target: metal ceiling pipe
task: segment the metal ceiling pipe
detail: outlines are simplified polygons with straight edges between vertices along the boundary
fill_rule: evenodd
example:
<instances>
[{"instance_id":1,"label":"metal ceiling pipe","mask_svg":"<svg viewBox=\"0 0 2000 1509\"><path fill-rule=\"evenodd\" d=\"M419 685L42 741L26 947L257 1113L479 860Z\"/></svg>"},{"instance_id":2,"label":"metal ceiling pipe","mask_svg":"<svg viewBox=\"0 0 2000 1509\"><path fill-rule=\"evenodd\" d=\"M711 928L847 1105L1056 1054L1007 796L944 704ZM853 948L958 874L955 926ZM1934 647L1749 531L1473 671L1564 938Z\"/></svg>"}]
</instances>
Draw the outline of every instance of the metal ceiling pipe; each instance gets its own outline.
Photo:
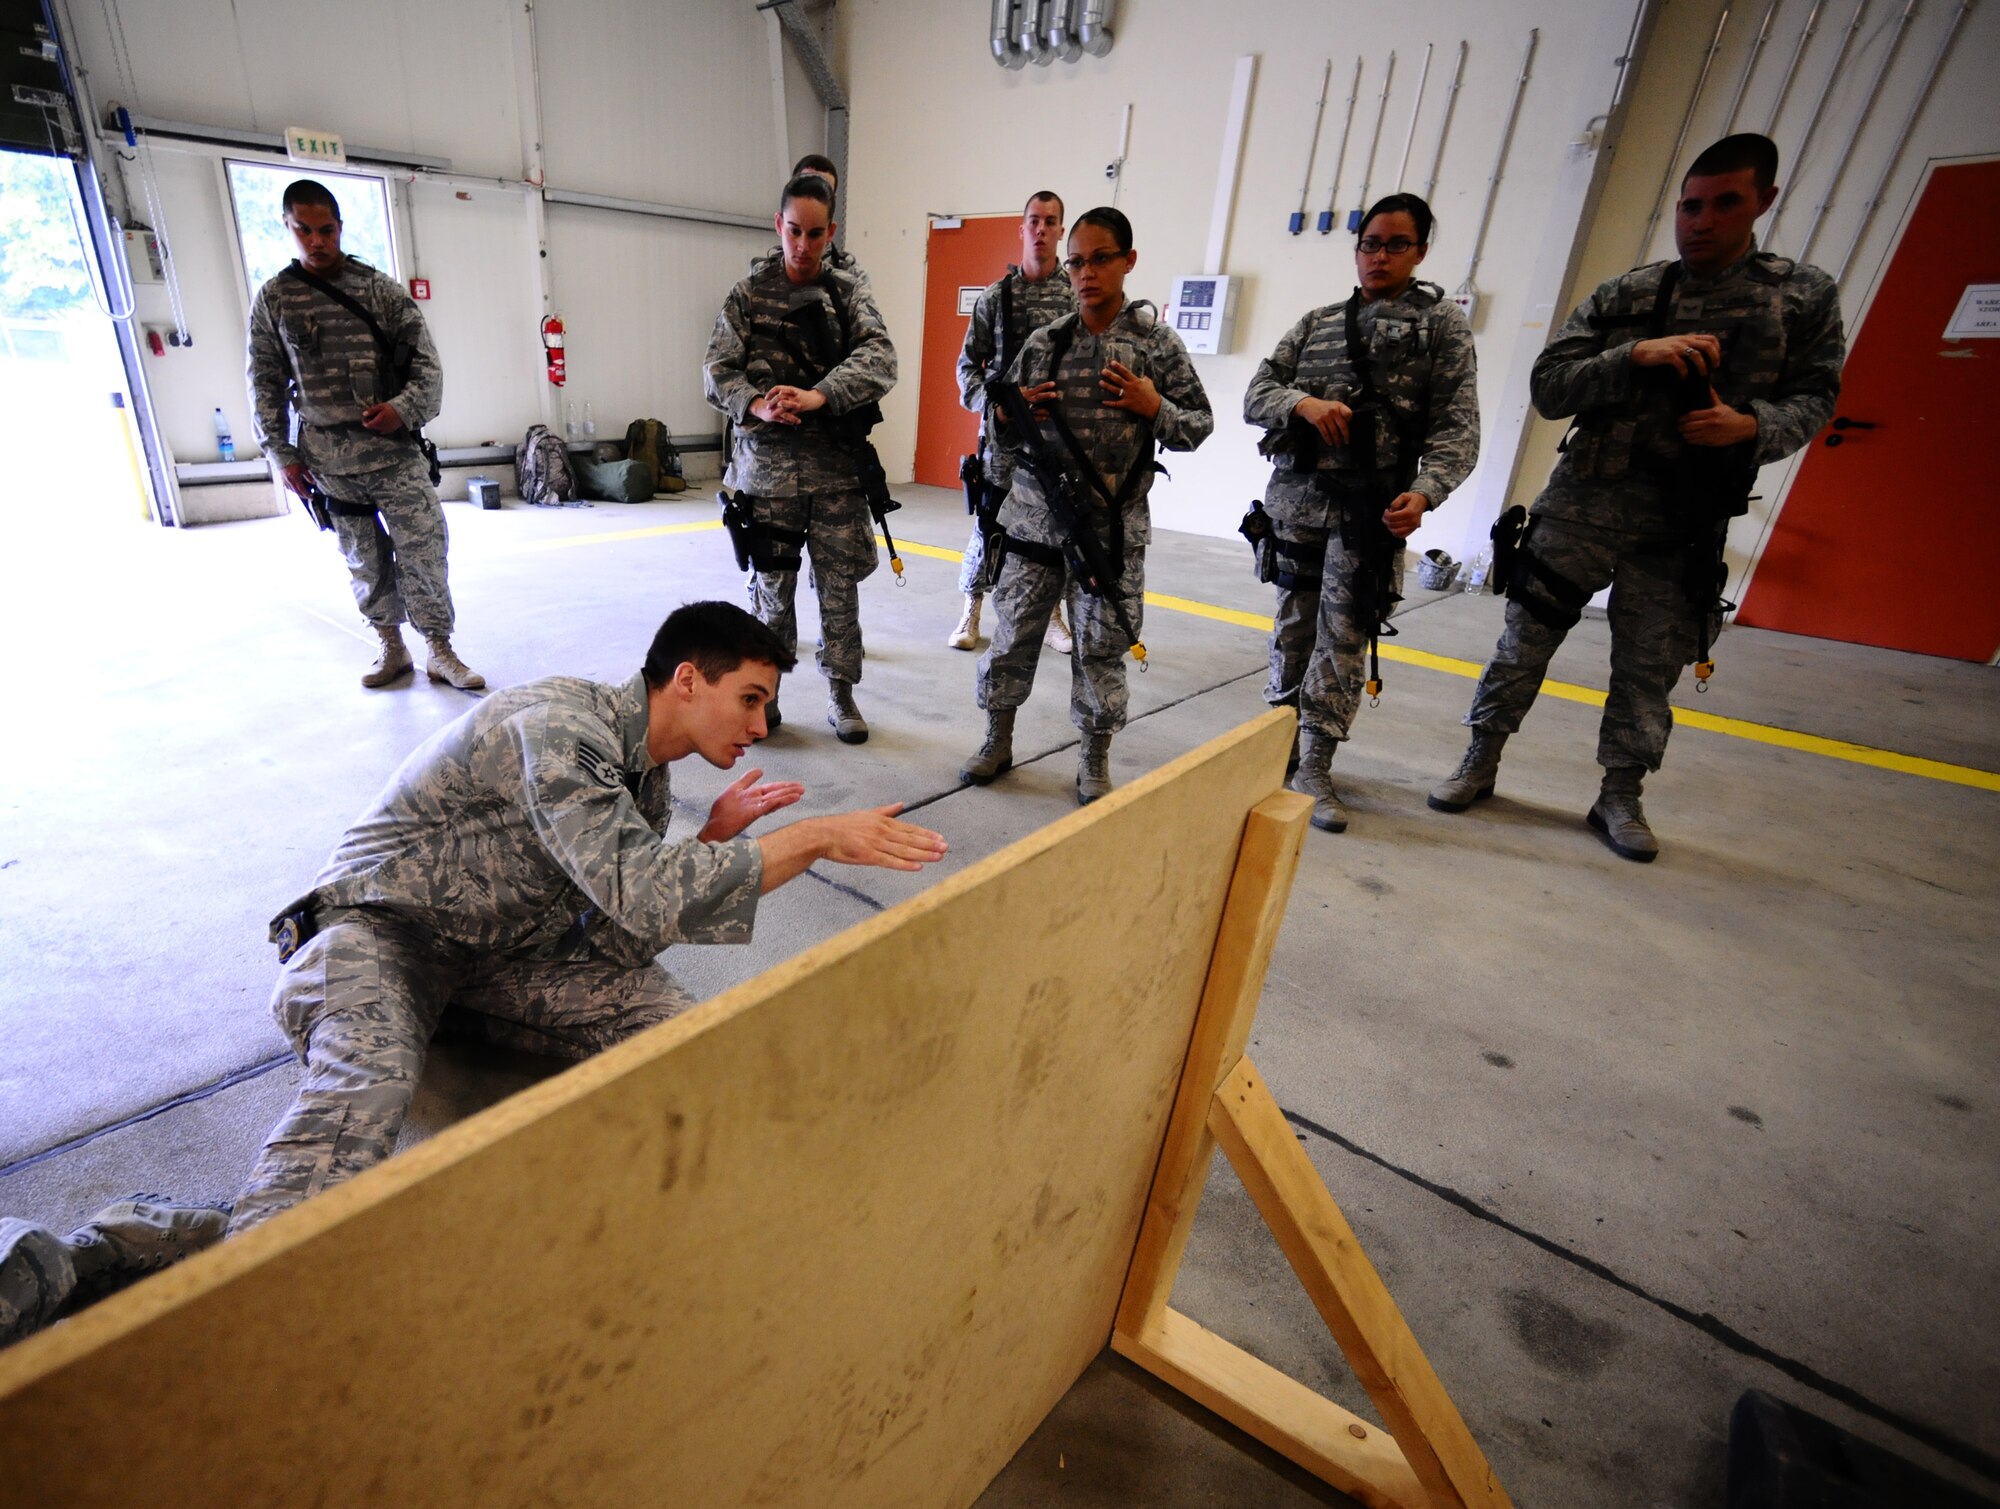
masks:
<instances>
[{"instance_id":1,"label":"metal ceiling pipe","mask_svg":"<svg viewBox=\"0 0 2000 1509\"><path fill-rule=\"evenodd\" d=\"M1083 51L1093 56L1105 56L1111 49L1115 40L1111 29L1115 10L1114 0L1082 0L1081 15L1077 30L1078 39Z\"/></svg>"},{"instance_id":2,"label":"metal ceiling pipe","mask_svg":"<svg viewBox=\"0 0 2000 1509\"><path fill-rule=\"evenodd\" d=\"M1044 39L1045 23L1051 0L1021 0L1015 20L1015 40L1024 58L1037 66L1046 66L1055 58L1055 52Z\"/></svg>"},{"instance_id":3,"label":"metal ceiling pipe","mask_svg":"<svg viewBox=\"0 0 2000 1509\"><path fill-rule=\"evenodd\" d=\"M1019 70L1027 60L1017 45L1015 39L1015 16L1023 0L991 0L990 50L996 64L1008 70Z\"/></svg>"},{"instance_id":4,"label":"metal ceiling pipe","mask_svg":"<svg viewBox=\"0 0 2000 1509\"><path fill-rule=\"evenodd\" d=\"M1057 60L1067 63L1076 61L1082 54L1081 44L1076 34L1078 0L1045 0L1047 8L1047 19L1043 33L1046 43L1053 51Z\"/></svg>"}]
</instances>

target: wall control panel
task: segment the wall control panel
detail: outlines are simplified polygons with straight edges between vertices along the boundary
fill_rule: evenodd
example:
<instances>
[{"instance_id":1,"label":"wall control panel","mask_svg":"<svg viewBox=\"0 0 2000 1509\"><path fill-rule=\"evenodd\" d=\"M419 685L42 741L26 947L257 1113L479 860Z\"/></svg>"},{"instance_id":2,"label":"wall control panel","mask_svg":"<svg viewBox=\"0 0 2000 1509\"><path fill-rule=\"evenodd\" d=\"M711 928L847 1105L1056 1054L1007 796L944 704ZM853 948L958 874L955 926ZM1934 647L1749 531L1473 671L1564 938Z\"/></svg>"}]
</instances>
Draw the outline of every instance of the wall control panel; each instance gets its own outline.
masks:
<instances>
[{"instance_id":1,"label":"wall control panel","mask_svg":"<svg viewBox=\"0 0 2000 1509\"><path fill-rule=\"evenodd\" d=\"M1240 279L1233 275L1208 274L1174 277L1164 322L1179 336L1191 354L1226 354L1232 348Z\"/></svg>"}]
</instances>

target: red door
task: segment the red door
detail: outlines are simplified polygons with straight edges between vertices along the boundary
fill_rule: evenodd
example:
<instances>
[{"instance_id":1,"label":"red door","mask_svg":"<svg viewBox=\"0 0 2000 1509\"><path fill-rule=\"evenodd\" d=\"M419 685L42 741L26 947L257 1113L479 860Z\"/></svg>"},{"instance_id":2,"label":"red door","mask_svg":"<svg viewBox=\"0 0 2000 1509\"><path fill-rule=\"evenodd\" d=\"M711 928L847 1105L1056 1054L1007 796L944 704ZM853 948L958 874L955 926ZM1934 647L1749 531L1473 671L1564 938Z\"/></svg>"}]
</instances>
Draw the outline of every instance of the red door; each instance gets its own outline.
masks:
<instances>
[{"instance_id":1,"label":"red door","mask_svg":"<svg viewBox=\"0 0 2000 1509\"><path fill-rule=\"evenodd\" d=\"M932 227L928 241L924 324L914 479L921 484L958 487L960 457L977 448L978 418L961 407L955 370L969 324L972 297L1000 277L1021 254L1019 217L996 216L964 219L956 228Z\"/></svg>"},{"instance_id":2,"label":"red door","mask_svg":"<svg viewBox=\"0 0 2000 1509\"><path fill-rule=\"evenodd\" d=\"M1743 624L1987 663L2000 647L2000 596L1985 583L2000 552L2000 474L1993 443L2000 402L2000 339L1947 339L1944 333L1970 284L2000 284L2000 161L1935 166L1862 326L1853 332L1834 426L1812 442L1755 569L1738 618ZM1962 569L1973 573L1980 585L1957 591L1952 579Z\"/></svg>"}]
</instances>

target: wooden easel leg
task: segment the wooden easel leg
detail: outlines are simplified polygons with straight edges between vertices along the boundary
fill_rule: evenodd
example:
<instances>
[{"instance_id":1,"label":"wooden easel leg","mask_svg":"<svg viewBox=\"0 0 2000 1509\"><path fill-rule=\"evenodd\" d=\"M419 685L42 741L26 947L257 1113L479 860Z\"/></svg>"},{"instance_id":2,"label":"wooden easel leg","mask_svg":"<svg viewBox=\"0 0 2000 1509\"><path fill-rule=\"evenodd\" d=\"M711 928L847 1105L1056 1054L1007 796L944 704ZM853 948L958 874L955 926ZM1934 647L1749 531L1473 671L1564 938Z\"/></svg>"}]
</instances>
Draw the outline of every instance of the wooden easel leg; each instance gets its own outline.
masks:
<instances>
[{"instance_id":1,"label":"wooden easel leg","mask_svg":"<svg viewBox=\"0 0 2000 1509\"><path fill-rule=\"evenodd\" d=\"M1311 799L1280 791L1253 809L1245 831L1177 1096L1111 1338L1112 1348L1372 1509L1512 1509L1507 1497L1255 1068L1243 1055L1308 823ZM1171 1295L1218 1139L1392 1433L1384 1432L1170 1308Z\"/></svg>"},{"instance_id":2,"label":"wooden easel leg","mask_svg":"<svg viewBox=\"0 0 2000 1509\"><path fill-rule=\"evenodd\" d=\"M1157 1325L1167 1306L1207 1175L1213 1144L1208 1112L1215 1090L1243 1053L1308 826L1312 799L1282 790L1253 807L1247 821L1173 1109L1113 1332L1139 1335Z\"/></svg>"},{"instance_id":3,"label":"wooden easel leg","mask_svg":"<svg viewBox=\"0 0 2000 1509\"><path fill-rule=\"evenodd\" d=\"M1308 1293L1437 1509L1509 1505L1509 1500L1393 1300L1254 1065L1243 1057L1214 1096L1210 1125Z\"/></svg>"}]
</instances>

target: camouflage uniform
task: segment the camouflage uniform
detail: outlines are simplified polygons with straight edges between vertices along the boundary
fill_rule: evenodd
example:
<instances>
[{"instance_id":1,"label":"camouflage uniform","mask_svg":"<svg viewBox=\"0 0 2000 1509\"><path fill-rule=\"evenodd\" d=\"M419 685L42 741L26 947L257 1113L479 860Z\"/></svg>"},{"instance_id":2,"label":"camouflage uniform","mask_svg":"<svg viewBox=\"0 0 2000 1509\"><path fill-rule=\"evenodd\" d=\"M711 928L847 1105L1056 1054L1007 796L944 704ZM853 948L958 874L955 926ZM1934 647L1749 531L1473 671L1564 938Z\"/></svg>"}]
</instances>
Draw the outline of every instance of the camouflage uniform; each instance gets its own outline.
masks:
<instances>
[{"instance_id":1,"label":"camouflage uniform","mask_svg":"<svg viewBox=\"0 0 2000 1509\"><path fill-rule=\"evenodd\" d=\"M389 1156L420 1073L426 1046L445 1012L488 1041L578 1059L681 1011L691 1000L654 957L677 941L741 943L750 937L763 873L757 840L662 842L670 810L668 771L647 755L647 687L637 674L620 687L556 677L497 693L433 736L404 762L376 803L347 833L305 897L273 922L273 939L303 910L310 936L286 962L274 993L272 1012L307 1066L295 1104L274 1130L234 1211L233 1234Z\"/></svg>"},{"instance_id":2,"label":"camouflage uniform","mask_svg":"<svg viewBox=\"0 0 2000 1509\"><path fill-rule=\"evenodd\" d=\"M1610 586L1611 676L1596 758L1604 768L1659 770L1673 721L1667 697L1697 650L1698 620L1680 586L1682 530L1660 476L1683 449L1666 385L1631 365L1630 347L1648 335L1646 323L1669 262L1642 266L1602 284L1569 318L1534 363L1531 395L1544 417L1577 416L1577 426L1534 508L1525 550L1585 597ZM1723 338L1722 370L1711 381L1723 402L1758 419L1752 459L1762 466L1804 447L1832 415L1845 348L1836 287L1826 273L1754 249L1711 279L1682 271L1665 334L1712 333ZM1568 631L1543 625L1516 596L1507 605L1505 627L1464 722L1484 734L1516 731L1539 690L1549 661Z\"/></svg>"},{"instance_id":3,"label":"camouflage uniform","mask_svg":"<svg viewBox=\"0 0 2000 1509\"><path fill-rule=\"evenodd\" d=\"M758 525L805 533L821 610L822 642L817 663L827 678L854 684L862 678L863 647L858 614L858 584L878 568L878 549L852 451L829 422L878 401L893 387L897 373L896 353L866 283L853 273L826 271L803 288L790 283L781 260L766 259L726 297L704 358L705 397L733 423L733 454L724 480L750 499ZM788 651L796 651L795 571L758 571L752 582L753 612L778 633ZM845 333L840 359L821 374L785 339L787 315L819 304L833 331ZM828 403L796 426L766 423L750 415L750 404L769 388L783 383L824 393Z\"/></svg>"},{"instance_id":4,"label":"camouflage uniform","mask_svg":"<svg viewBox=\"0 0 2000 1509\"><path fill-rule=\"evenodd\" d=\"M1144 555L1149 541L1153 446L1190 452L1211 434L1215 423L1207 396L1179 337L1164 325L1150 305L1127 303L1102 335L1091 334L1074 313L1029 335L1009 376L1025 388L1053 380L1060 384L1059 408L1106 489L1115 496L1135 467L1141 472L1122 509L1123 561L1117 594L1135 630L1143 632ZM1066 596L1076 647L1072 659L1072 721L1084 734L1109 735L1124 727L1128 711L1124 656L1131 647L1108 601L1084 592L1062 568L1042 565L1010 549L993 592L999 622L977 668L977 703L983 710L1006 711L1020 707L1030 695L1046 627L1058 599ZM999 517L1010 538L1058 547L1064 537L1033 472L1017 455L1009 494ZM1150 421L1102 403L1101 371L1114 360L1154 382L1161 396L1161 411ZM1086 496L1099 515L1098 538L1109 549L1113 538L1102 501L1093 489ZM1063 331L1072 337L1058 367L1054 365L1055 341Z\"/></svg>"},{"instance_id":5,"label":"camouflage uniform","mask_svg":"<svg viewBox=\"0 0 2000 1509\"><path fill-rule=\"evenodd\" d=\"M1381 470L1416 474L1408 486L1385 493L1376 475L1354 471L1347 447L1320 446L1314 472L1300 472L1281 454L1267 486L1264 502L1278 536L1320 564L1321 584L1278 587L1266 701L1299 707L1301 728L1335 741L1347 738L1363 682L1366 629L1354 612L1354 590L1359 558L1344 545L1340 528L1343 499L1358 493L1375 516L1400 491L1417 491L1435 508L1467 477L1478 457L1479 435L1474 346L1466 316L1435 284L1413 283L1400 297L1360 303L1357 318L1377 391L1421 428L1421 458L1398 456L1395 428L1381 425L1376 459ZM1245 422L1268 431L1267 453L1292 422L1294 407L1306 397L1353 403L1361 386L1348 358L1344 301L1313 310L1290 329L1257 371L1243 400ZM1399 540L1393 554L1394 591L1401 591L1405 551ZM1287 562L1284 556L1262 555L1266 566Z\"/></svg>"},{"instance_id":6,"label":"camouflage uniform","mask_svg":"<svg viewBox=\"0 0 2000 1509\"><path fill-rule=\"evenodd\" d=\"M438 354L416 305L400 284L350 256L326 279L368 309L390 341L410 340L415 352L407 384L395 394L374 339L361 319L302 281L282 274L267 281L254 299L249 322L248 375L257 442L278 465L304 464L330 498L378 510L365 516L335 514L335 531L352 576L355 601L366 619L381 630L393 629L407 617L428 640L449 639L455 618L447 580L446 522L413 433L435 419L441 405L443 377ZM387 398L404 420L404 430L380 435L360 423L364 406Z\"/></svg>"},{"instance_id":7,"label":"camouflage uniform","mask_svg":"<svg viewBox=\"0 0 2000 1509\"><path fill-rule=\"evenodd\" d=\"M985 385L996 358L1004 352L1003 372L1021 350L1027 335L1075 310L1076 300L1067 278L1059 269L1040 281L1030 282L1018 266L1010 264L1005 277L986 288L975 303L956 370L962 406L981 416L979 459L987 485L1004 497L1011 485L1014 464L1008 452L995 442L990 432ZM984 568L984 537L975 523L965 551L958 584L961 594L984 594L993 588ZM1005 332L1000 330L1003 287L1009 316Z\"/></svg>"}]
</instances>

